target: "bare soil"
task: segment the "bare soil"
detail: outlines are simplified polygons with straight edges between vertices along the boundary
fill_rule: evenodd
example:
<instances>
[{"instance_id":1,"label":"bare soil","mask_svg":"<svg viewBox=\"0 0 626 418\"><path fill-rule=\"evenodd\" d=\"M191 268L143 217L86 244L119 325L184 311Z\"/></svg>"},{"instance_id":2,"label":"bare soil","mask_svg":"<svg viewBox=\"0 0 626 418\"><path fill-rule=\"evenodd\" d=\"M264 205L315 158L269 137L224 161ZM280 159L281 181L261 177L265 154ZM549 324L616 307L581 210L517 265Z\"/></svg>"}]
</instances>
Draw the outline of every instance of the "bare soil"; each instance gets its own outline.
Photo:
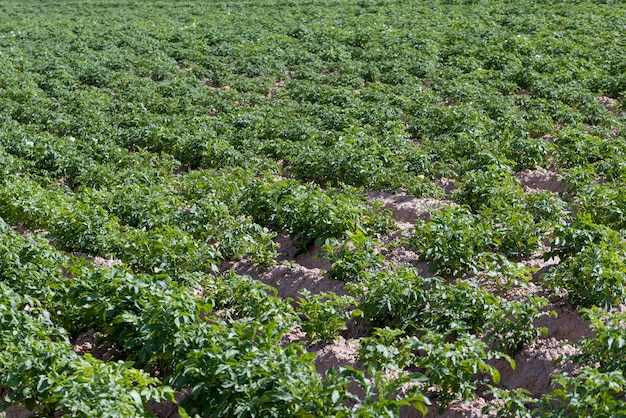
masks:
<instances>
[{"instance_id":1,"label":"bare soil","mask_svg":"<svg viewBox=\"0 0 626 418\"><path fill-rule=\"evenodd\" d=\"M290 263L285 262L265 268L248 261L227 262L221 267L226 270L232 270L241 275L247 275L264 283L276 287L279 297L297 299L300 297L299 292L302 289L307 289L313 294L325 292L333 292L339 295L343 295L347 294L341 281L331 279L327 276L323 275L321 270L317 268L309 269L294 262Z\"/></svg>"},{"instance_id":2,"label":"bare soil","mask_svg":"<svg viewBox=\"0 0 626 418\"><path fill-rule=\"evenodd\" d=\"M349 366L356 367L357 365L356 359L359 347L359 342L352 340L347 340L342 337L339 337L330 344L323 346L316 351L316 357L314 361L318 372L323 374L331 367L336 367Z\"/></svg>"},{"instance_id":3,"label":"bare soil","mask_svg":"<svg viewBox=\"0 0 626 418\"><path fill-rule=\"evenodd\" d=\"M373 191L368 193L370 200L379 200L383 202L383 207L392 210L392 215L399 227L404 229L412 227L416 220L421 218L428 222L430 218L432 211L447 205L455 205L453 201L427 198L419 198L401 193L389 193Z\"/></svg>"},{"instance_id":4,"label":"bare soil","mask_svg":"<svg viewBox=\"0 0 626 418\"><path fill-rule=\"evenodd\" d=\"M570 372L576 369L572 362L567 359L579 352L575 347L555 338L540 338L531 345L526 347L514 357L516 368L512 369L506 361L500 360L495 364L501 375L500 387L511 389L524 388L535 396L540 396L550 391L551 378L557 373Z\"/></svg>"},{"instance_id":5,"label":"bare soil","mask_svg":"<svg viewBox=\"0 0 626 418\"><path fill-rule=\"evenodd\" d=\"M598 98L598 102L605 107L608 111L616 113L617 109L617 102L612 98L608 96L600 96L602 97Z\"/></svg>"},{"instance_id":6,"label":"bare soil","mask_svg":"<svg viewBox=\"0 0 626 418\"><path fill-rule=\"evenodd\" d=\"M545 169L531 170L525 169L516 174L523 188L526 192L549 191L555 193L562 193L566 191L568 187L565 183L561 182L558 178L558 174L555 170Z\"/></svg>"}]
</instances>

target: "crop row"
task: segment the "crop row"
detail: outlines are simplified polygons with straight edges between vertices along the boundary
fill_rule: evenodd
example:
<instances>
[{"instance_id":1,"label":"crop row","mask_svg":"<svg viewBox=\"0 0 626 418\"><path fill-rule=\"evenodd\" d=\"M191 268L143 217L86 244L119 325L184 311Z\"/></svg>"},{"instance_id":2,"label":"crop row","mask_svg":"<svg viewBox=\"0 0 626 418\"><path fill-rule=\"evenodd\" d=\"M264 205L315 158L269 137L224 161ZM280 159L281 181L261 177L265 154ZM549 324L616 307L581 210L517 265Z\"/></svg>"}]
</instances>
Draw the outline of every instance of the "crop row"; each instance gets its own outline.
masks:
<instances>
[{"instance_id":1,"label":"crop row","mask_svg":"<svg viewBox=\"0 0 626 418\"><path fill-rule=\"evenodd\" d=\"M20 404L42 416L146 416L157 401L178 405L181 416L397 416L410 405L423 412L479 396L487 398L500 416L611 416L625 413L624 315L613 311L626 301L626 166L624 5L609 1L319 1L147 2L79 1L61 4L30 0L0 4L0 101L0 391L2 408ZM546 334L537 324L557 303L568 303L590 324L593 335L575 343L574 374L553 376L553 389L544 394L503 387L496 364L507 363ZM331 266L319 278L339 282L345 294L301 290L297 300L279 298L277 290L224 267L244 261L269 270L283 259L285 235L294 241L300 254L319 247ZM439 205L399 226L384 204L368 198L372 191L439 200ZM314 349L332 344L340 335L358 341L354 366L316 371ZM75 352L71 343L84 333L96 333L96 345L115 347L113 360ZM417 254L411 263L395 263L388 256L397 249ZM526 265L543 257L556 265L540 275ZM524 181L530 175L549 175L551 184ZM86 260L97 257L117 260L108 268ZM520 296L531 284L538 292ZM288 343L301 329L303 340Z\"/></svg>"}]
</instances>

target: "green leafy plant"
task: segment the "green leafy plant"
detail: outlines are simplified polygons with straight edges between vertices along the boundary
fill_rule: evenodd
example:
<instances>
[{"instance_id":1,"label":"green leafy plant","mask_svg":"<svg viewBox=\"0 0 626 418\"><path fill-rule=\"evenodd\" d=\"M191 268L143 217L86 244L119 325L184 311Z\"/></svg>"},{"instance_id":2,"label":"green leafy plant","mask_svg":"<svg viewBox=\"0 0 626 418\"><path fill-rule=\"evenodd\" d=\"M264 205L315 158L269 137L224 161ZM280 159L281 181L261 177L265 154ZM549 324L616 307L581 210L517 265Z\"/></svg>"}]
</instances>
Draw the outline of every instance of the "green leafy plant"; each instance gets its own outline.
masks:
<instances>
[{"instance_id":1,"label":"green leafy plant","mask_svg":"<svg viewBox=\"0 0 626 418\"><path fill-rule=\"evenodd\" d=\"M440 278L422 278L416 269L403 266L393 273L379 271L368 276L366 280L359 282L351 282L345 287L358 298L357 313L362 316L356 319L366 319L373 327L386 327L415 330L422 327L420 321L423 317L423 307L428 304L429 296L429 291L435 291L442 282Z\"/></svg>"},{"instance_id":2,"label":"green leafy plant","mask_svg":"<svg viewBox=\"0 0 626 418\"><path fill-rule=\"evenodd\" d=\"M312 342L318 340L323 343L327 343L333 340L338 336L340 331L345 330L347 318L346 309L354 304L354 299L349 296L339 296L332 292L325 292L313 295L307 289L303 289L298 292L303 296L298 301L298 313L304 318L301 327L306 334L307 339Z\"/></svg>"},{"instance_id":3,"label":"green leafy plant","mask_svg":"<svg viewBox=\"0 0 626 418\"><path fill-rule=\"evenodd\" d=\"M327 240L322 247L323 256L332 261L332 266L329 272L331 277L342 280L357 280L369 271L380 267L384 260L384 256L376 251L380 243L374 240L369 239L362 231L358 230L356 232L350 233L345 241L341 242L337 240Z\"/></svg>"},{"instance_id":4,"label":"green leafy plant","mask_svg":"<svg viewBox=\"0 0 626 418\"><path fill-rule=\"evenodd\" d=\"M495 384L499 383L500 375L497 369L487 363L488 358L503 356L514 368L515 362L506 356L492 352L485 354L486 345L474 336L467 334L462 334L453 342L446 342L446 335L428 332L416 342L414 348L425 354L415 359L415 365L427 375L429 384L433 385L428 391L429 398L436 401L441 409L454 399L470 399L473 395L476 388L480 383L484 383L488 379L492 379ZM487 377L481 380L475 377L477 373L483 373Z\"/></svg>"},{"instance_id":5,"label":"green leafy plant","mask_svg":"<svg viewBox=\"0 0 626 418\"><path fill-rule=\"evenodd\" d=\"M316 240L323 241L328 238L341 238L361 227L366 231L381 232L390 229L393 223L387 211L380 211L375 207L367 206L362 195L356 194L354 190L346 189L341 191L332 189L325 191L313 185L302 185L292 180L284 180L255 184L247 191L246 210L259 224L284 230L297 239L303 247Z\"/></svg>"},{"instance_id":6,"label":"green leafy plant","mask_svg":"<svg viewBox=\"0 0 626 418\"><path fill-rule=\"evenodd\" d=\"M547 308L541 297L510 301L503 298L528 281L528 271L519 264L542 253L558 265L534 283L577 306L613 306L623 301L624 193L626 150L623 1L516 2L437 0L431 2L293 1L287 6L264 0L242 3L188 1L183 8L172 2L91 2L79 0L45 8L36 0L3 3L0 27L0 221L0 279L4 296L1 389L12 403L27 403L43 415L108 415L138 416L146 415L147 400L171 399L164 383L193 392L180 416L400 416L400 408L412 405L425 413L427 390L435 403L481 394L483 375L470 377L468 371L489 356L473 338L511 355L543 333L534 323ZM297 258L274 241L277 236L290 236L302 251L328 241L332 272L354 296L350 316L371 333L361 339L363 370L345 368L318 375L304 346L285 344L284 334L300 322L311 335L344 326L344 307L331 294L302 297L311 309L306 315L268 285L230 271L244 269L263 278L276 258ZM583 341L580 364L603 369L561 379L554 393L534 402L520 391L494 391L499 415L524 416L526 405L536 415L602 416L623 409L623 381L612 368L621 368L620 332L608 317L598 314L597 341ZM413 233L396 228L391 211L369 198L373 192L406 193L405 208L420 218ZM111 363L73 354L69 340L90 329L116 354ZM522 170L549 170L561 184L536 193L521 189ZM417 372L416 357L435 365L426 380ZM451 199L426 213L421 198ZM405 258L399 265L381 257L390 239L395 248L389 259ZM475 284L477 274L496 288L497 295ZM442 277L420 277L426 264Z\"/></svg>"},{"instance_id":7,"label":"green leafy plant","mask_svg":"<svg viewBox=\"0 0 626 418\"><path fill-rule=\"evenodd\" d=\"M468 172L462 180L462 184L459 190L455 194L457 201L462 204L469 206L473 211L477 211L484 207L492 207L504 203L512 203L521 199L523 192L518 180L514 177L508 167L500 165L501 166L488 166Z\"/></svg>"},{"instance_id":8,"label":"green leafy plant","mask_svg":"<svg viewBox=\"0 0 626 418\"><path fill-rule=\"evenodd\" d=\"M491 207L481 209L480 218L490 220L491 236L491 249L500 251L509 257L515 257L519 258L530 257L535 251L539 249L540 239L540 230L537 226L531 214L526 212L521 208L514 205L503 205L499 206L493 202Z\"/></svg>"},{"instance_id":9,"label":"green leafy plant","mask_svg":"<svg viewBox=\"0 0 626 418\"><path fill-rule=\"evenodd\" d=\"M489 393L493 395L496 401L482 409L482 413L486 414L493 411L500 417L531 418L532 416L532 405L538 400L531 396L531 393L527 390L523 388L518 388L514 390L510 390L499 388L494 386L490 386Z\"/></svg>"},{"instance_id":10,"label":"green leafy plant","mask_svg":"<svg viewBox=\"0 0 626 418\"><path fill-rule=\"evenodd\" d=\"M387 328L375 328L372 332L372 336L361 338L360 343L358 361L369 369L379 370L384 372L403 370L411 364L414 357L413 348L409 340L401 336L405 335L403 330Z\"/></svg>"},{"instance_id":11,"label":"green leafy plant","mask_svg":"<svg viewBox=\"0 0 626 418\"><path fill-rule=\"evenodd\" d=\"M491 242L491 229L475 215L465 208L457 207L447 207L433 214L430 222L424 222L416 223L414 236L410 243L418 250L421 257L426 260L432 262L432 269L447 274L458 276L477 269L477 255L486 250Z\"/></svg>"},{"instance_id":12,"label":"green leafy plant","mask_svg":"<svg viewBox=\"0 0 626 418\"><path fill-rule=\"evenodd\" d=\"M486 333L485 340L493 344L493 349L501 351L507 354L512 355L520 351L525 344L530 344L539 337L547 335L548 329L544 327L539 327L535 326L535 321L545 316L555 316L554 312L544 310L548 304L548 299L534 296L528 296L526 301L509 301L503 302L501 310L495 310L493 314L489 317L484 328Z\"/></svg>"},{"instance_id":13,"label":"green leafy plant","mask_svg":"<svg viewBox=\"0 0 626 418\"><path fill-rule=\"evenodd\" d=\"M609 245L620 245L621 236L619 232L602 225L593 222L591 215L586 213L580 213L567 225L560 225L556 228L550 251L545 256L550 257L557 256L562 259L566 259L579 253L594 244L599 244L603 242Z\"/></svg>"},{"instance_id":14,"label":"green leafy plant","mask_svg":"<svg viewBox=\"0 0 626 418\"><path fill-rule=\"evenodd\" d=\"M2 317L2 338L0 338L2 370L0 387L9 391L3 402L5 406L22 403L30 410L35 410L45 414L59 413L85 415L95 413L101 416L115 416L120 413L129 416L146 416L147 400L174 400L173 392L168 386L160 386L159 380L149 376L143 371L131 368L130 364L122 362L105 363L88 355L81 357L74 353L64 330L54 326L47 311L41 309L36 300L19 296L0 282L3 297L0 306Z\"/></svg>"},{"instance_id":15,"label":"green leafy plant","mask_svg":"<svg viewBox=\"0 0 626 418\"><path fill-rule=\"evenodd\" d=\"M623 389L626 383L621 371L603 372L593 368L583 368L577 376L569 376L564 374L558 375L553 379L553 383L556 387L553 391L543 397L537 408L538 415L542 417L565 417L569 416L592 417L612 417L621 415L626 413L626 401L624 400Z\"/></svg>"},{"instance_id":16,"label":"green leafy plant","mask_svg":"<svg viewBox=\"0 0 626 418\"><path fill-rule=\"evenodd\" d=\"M513 262L501 254L497 253L484 253L480 255L480 261L478 277L489 281L495 288L499 292L506 292L519 287L528 287L532 278L531 274L536 270L528 267L521 263Z\"/></svg>"},{"instance_id":17,"label":"green leafy plant","mask_svg":"<svg viewBox=\"0 0 626 418\"><path fill-rule=\"evenodd\" d=\"M563 290L567 292L567 299L573 306L584 307L599 306L607 308L617 305L626 298L626 291L624 287L626 280L626 267L624 260L626 248L622 242L615 239L615 235L609 235L613 239L596 243L589 243L577 254L549 272L545 279L549 286L556 292Z\"/></svg>"},{"instance_id":18,"label":"green leafy plant","mask_svg":"<svg viewBox=\"0 0 626 418\"><path fill-rule=\"evenodd\" d=\"M614 313L610 314L598 307L593 307L581 310L585 318L589 321L591 329L594 333L593 337L583 337L579 344L581 353L574 356L574 360L578 363L590 367L594 367L603 372L621 371L623 374L626 369L626 363L621 355L619 355L626 344L626 332L622 326L626 317L624 313Z\"/></svg>"}]
</instances>

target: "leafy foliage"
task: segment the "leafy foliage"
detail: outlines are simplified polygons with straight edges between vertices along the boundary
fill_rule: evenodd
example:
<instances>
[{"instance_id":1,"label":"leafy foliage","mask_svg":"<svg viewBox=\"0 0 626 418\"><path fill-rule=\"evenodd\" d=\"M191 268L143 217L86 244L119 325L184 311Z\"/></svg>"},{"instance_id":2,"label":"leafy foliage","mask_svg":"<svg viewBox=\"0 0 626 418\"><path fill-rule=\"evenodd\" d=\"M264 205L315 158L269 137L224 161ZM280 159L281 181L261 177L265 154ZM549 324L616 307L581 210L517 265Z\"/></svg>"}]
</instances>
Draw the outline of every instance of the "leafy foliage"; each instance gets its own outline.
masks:
<instances>
[{"instance_id":1,"label":"leafy foliage","mask_svg":"<svg viewBox=\"0 0 626 418\"><path fill-rule=\"evenodd\" d=\"M105 363L88 355L81 357L74 353L64 330L54 326L47 311L41 309L36 300L19 296L1 282L2 296L0 308L2 315L1 361L3 365L0 387L11 392L5 399L5 405L22 402L30 409L36 408L46 413L57 411L67 414L95 414L112 417L120 413L129 416L147 416L145 410L148 400L174 399L172 390L166 386L156 387L159 381L123 362L113 362Z\"/></svg>"},{"instance_id":2,"label":"leafy foliage","mask_svg":"<svg viewBox=\"0 0 626 418\"><path fill-rule=\"evenodd\" d=\"M593 368L583 368L578 376L559 375L555 379L555 383L558 387L542 399L539 416L546 417L564 417L574 415L584 417L609 417L624 414L626 410L626 404L623 398L623 389L625 382L623 375L620 371L608 372L602 372Z\"/></svg>"},{"instance_id":3,"label":"leafy foliage","mask_svg":"<svg viewBox=\"0 0 626 418\"><path fill-rule=\"evenodd\" d=\"M424 413L431 397L438 405L473 396L484 381L477 371L498 380L487 360L502 352L513 355L543 333L534 320L546 314L547 300L537 297L511 301L510 294L530 281L529 260L541 255L559 264L532 284L549 287L576 307L587 307L598 337L583 340L580 375L556 377L556 389L540 400L520 391L492 390L501 403L500 414L552 416L604 416L623 407L619 320L594 309L614 306L624 301L624 193L626 150L623 3L608 1L449 1L293 1L288 6L264 0L246 3L189 1L183 6L139 0L128 4L110 0L66 2L55 6L28 0L0 4L0 279L3 323L0 383L6 406L20 402L44 415L145 416L148 400L172 400L172 390L192 389L180 416L399 416L401 407L412 405ZM353 296L304 295L297 308L271 287L227 269L241 260L263 269L280 259L276 236L291 236L302 250L324 243L332 277L342 280ZM283 345L283 335L299 323L311 337L329 341L345 326L345 311L362 324L361 368L333 369L318 375L303 344ZM420 212L413 234L398 231L390 211L367 199L371 191L404 192L408 198L449 199L429 214ZM76 356L69 341L88 329L116 350L116 360L105 363L90 355ZM387 259L411 249L440 277L422 277L424 270ZM530 183L523 178L548 172L559 184ZM495 294L476 285L478 278L495 287Z\"/></svg>"},{"instance_id":4,"label":"leafy foliage","mask_svg":"<svg viewBox=\"0 0 626 418\"><path fill-rule=\"evenodd\" d=\"M415 237L412 243L423 258L433 263L433 268L445 274L459 276L468 271L477 270L476 256L487 249L491 240L491 229L478 216L473 214L468 209L457 207L449 207L435 213L429 223L416 223Z\"/></svg>"},{"instance_id":5,"label":"leafy foliage","mask_svg":"<svg viewBox=\"0 0 626 418\"><path fill-rule=\"evenodd\" d=\"M384 256L376 251L377 242L370 239L361 231L357 230L356 232L348 234L348 239L342 242L335 240L327 240L322 247L324 257L332 261L332 266L329 272L331 277L342 280L357 280L363 275L380 267L384 260Z\"/></svg>"},{"instance_id":6,"label":"leafy foliage","mask_svg":"<svg viewBox=\"0 0 626 418\"><path fill-rule=\"evenodd\" d=\"M354 302L352 298L348 296L338 296L332 292L324 292L319 294L313 295L304 288L299 293L303 296L299 300L299 311L303 317L302 329L307 335L308 341L314 341L318 340L324 343L330 342L338 336L339 332L346 329L346 309Z\"/></svg>"},{"instance_id":7,"label":"leafy foliage","mask_svg":"<svg viewBox=\"0 0 626 418\"><path fill-rule=\"evenodd\" d=\"M624 262L625 248L621 241L613 240L608 242L593 243L583 249L564 263L551 271L546 279L547 283L556 291L566 290L569 303L577 307L583 307L600 306L609 308L622 302L626 297L624 286L626 282L626 266Z\"/></svg>"},{"instance_id":8,"label":"leafy foliage","mask_svg":"<svg viewBox=\"0 0 626 418\"><path fill-rule=\"evenodd\" d=\"M416 359L416 367L424 368L430 384L435 386L429 390L431 397L437 398L439 405L443 406L455 399L470 399L479 383L472 377L478 373L483 373L495 383L499 383L500 377L498 370L485 361L491 356L485 353L486 345L472 335L462 335L453 342L445 342L446 335L428 333L417 343L415 348L424 352L426 356ZM513 361L509 360L513 366Z\"/></svg>"},{"instance_id":9,"label":"leafy foliage","mask_svg":"<svg viewBox=\"0 0 626 418\"><path fill-rule=\"evenodd\" d=\"M606 372L621 371L623 374L626 367L623 357L618 355L626 344L626 332L622 326L626 315L621 313L609 314L597 307L583 310L584 314L589 321L591 329L594 333L594 338L585 337L580 343L581 353L575 357L578 363L597 368L599 371Z\"/></svg>"},{"instance_id":10,"label":"leafy foliage","mask_svg":"<svg viewBox=\"0 0 626 418\"><path fill-rule=\"evenodd\" d=\"M484 334L485 338L494 345L494 349L513 354L520 350L524 344L529 343L546 331L534 326L534 320L549 313L541 311L547 304L547 299L530 297L527 303L506 300L490 293L476 285L459 281L447 285L439 278L421 278L414 269L402 269L394 274L380 272L359 283L352 283L347 287L359 298L358 311L374 327L391 327L417 332L428 330L439 333L457 333L461 336L468 332Z\"/></svg>"}]
</instances>

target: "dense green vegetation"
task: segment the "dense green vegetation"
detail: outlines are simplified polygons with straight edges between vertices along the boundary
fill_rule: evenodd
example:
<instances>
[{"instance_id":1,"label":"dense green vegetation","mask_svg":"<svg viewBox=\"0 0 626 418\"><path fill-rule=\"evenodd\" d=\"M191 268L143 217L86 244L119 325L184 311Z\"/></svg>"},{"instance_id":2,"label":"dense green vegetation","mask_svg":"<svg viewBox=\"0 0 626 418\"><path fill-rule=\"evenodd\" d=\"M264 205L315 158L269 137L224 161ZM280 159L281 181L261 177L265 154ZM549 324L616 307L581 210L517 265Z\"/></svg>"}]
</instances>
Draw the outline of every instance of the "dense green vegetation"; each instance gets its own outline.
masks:
<instances>
[{"instance_id":1,"label":"dense green vegetation","mask_svg":"<svg viewBox=\"0 0 626 418\"><path fill-rule=\"evenodd\" d=\"M370 0L274 1L0 1L0 409L20 403L40 416L150 416L149 401L174 402L182 416L370 417L399 415L401 407L444 409L450 402L484 396L505 416L610 416L626 412L625 317L609 311L626 301L626 6L616 1ZM588 319L596 336L580 341L575 374L555 376L553 391L541 396L502 387L494 358L514 365L513 356L546 332L534 322L549 313L551 302L568 303ZM248 260L263 268L278 262L278 235L291 236L302 252L318 244L332 265L325 279L344 282L347 295L302 291L299 300L282 299L272 287L223 268L227 261ZM401 234L391 212L367 197L370 191L393 192L448 201L425 219L416 219L413 232ZM312 347L328 344L355 323L363 328L356 366L316 371ZM74 353L72 340L88 330L116 350L113 360ZM529 193L518 179L530 169L551 173L561 184ZM432 278L413 265L389 262L384 256L402 246L430 265ZM555 257L557 266L535 279L524 260ZM533 280L542 293L512 299L509 294ZM283 338L297 328L306 332L305 340L287 344ZM120 265L106 267L88 261L89 256L117 259Z\"/></svg>"}]
</instances>

